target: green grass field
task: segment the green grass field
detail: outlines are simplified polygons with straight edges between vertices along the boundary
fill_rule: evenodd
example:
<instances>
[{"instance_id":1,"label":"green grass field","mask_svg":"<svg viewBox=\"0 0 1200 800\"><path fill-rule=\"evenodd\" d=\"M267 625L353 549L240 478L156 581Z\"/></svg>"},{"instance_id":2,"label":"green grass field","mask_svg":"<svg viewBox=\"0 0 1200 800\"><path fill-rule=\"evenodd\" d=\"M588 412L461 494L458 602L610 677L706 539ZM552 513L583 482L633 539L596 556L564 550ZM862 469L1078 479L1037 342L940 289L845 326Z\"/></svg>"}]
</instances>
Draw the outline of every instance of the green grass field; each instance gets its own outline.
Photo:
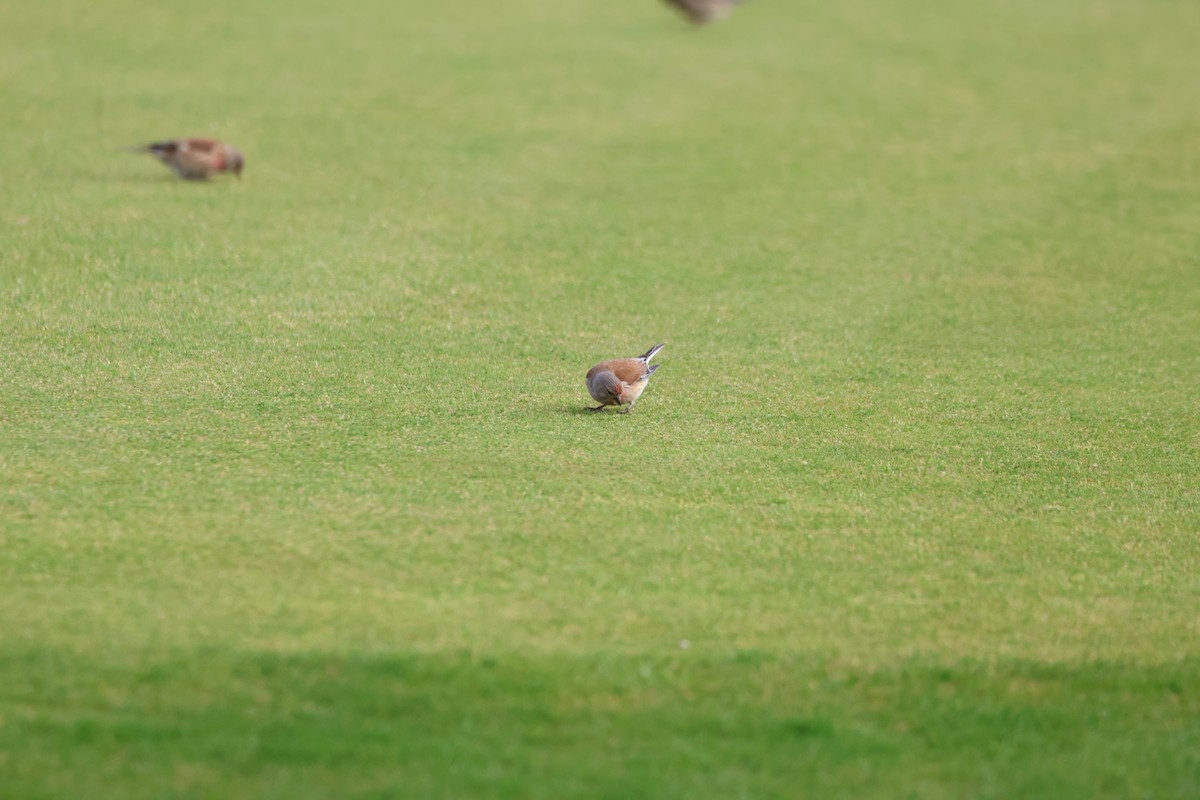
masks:
<instances>
[{"instance_id":1,"label":"green grass field","mask_svg":"<svg viewBox=\"0 0 1200 800\"><path fill-rule=\"evenodd\" d=\"M754 0L721 24L696 31L653 0L618 2L151 2L47 0L0 6L0 798L12 798L1196 798L1200 788L1200 6L1189 0L885 0L836 3ZM245 179L188 184L122 147L187 134L221 136L246 151ZM661 368L631 415L587 414L583 374L596 360L638 354L662 340Z\"/></svg>"}]
</instances>

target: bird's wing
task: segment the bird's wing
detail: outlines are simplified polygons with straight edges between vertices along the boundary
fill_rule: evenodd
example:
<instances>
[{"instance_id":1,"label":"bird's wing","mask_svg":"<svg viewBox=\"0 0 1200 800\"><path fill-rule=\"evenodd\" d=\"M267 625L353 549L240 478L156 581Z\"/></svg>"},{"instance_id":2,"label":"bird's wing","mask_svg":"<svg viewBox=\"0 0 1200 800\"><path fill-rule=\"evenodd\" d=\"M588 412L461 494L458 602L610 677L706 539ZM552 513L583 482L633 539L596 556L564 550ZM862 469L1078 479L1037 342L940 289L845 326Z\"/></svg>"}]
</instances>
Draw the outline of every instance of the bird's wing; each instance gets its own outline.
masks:
<instances>
[{"instance_id":1,"label":"bird's wing","mask_svg":"<svg viewBox=\"0 0 1200 800\"><path fill-rule=\"evenodd\" d=\"M632 384L642 380L648 376L647 364L639 359L621 359L608 362L610 370L624 383Z\"/></svg>"},{"instance_id":2,"label":"bird's wing","mask_svg":"<svg viewBox=\"0 0 1200 800\"><path fill-rule=\"evenodd\" d=\"M206 176L214 167L214 158L216 154L211 147L207 148L196 148L190 145L191 140L179 148L175 155L175 160L179 173L186 177L199 177Z\"/></svg>"},{"instance_id":3,"label":"bird's wing","mask_svg":"<svg viewBox=\"0 0 1200 800\"><path fill-rule=\"evenodd\" d=\"M194 137L185 140L181 143L183 149L197 153L210 153L222 147L222 144L216 140L202 137Z\"/></svg>"},{"instance_id":4,"label":"bird's wing","mask_svg":"<svg viewBox=\"0 0 1200 800\"><path fill-rule=\"evenodd\" d=\"M694 22L698 23L702 23L710 19L711 13L706 4L700 0L665 0L668 4L674 7L685 15Z\"/></svg>"}]
</instances>

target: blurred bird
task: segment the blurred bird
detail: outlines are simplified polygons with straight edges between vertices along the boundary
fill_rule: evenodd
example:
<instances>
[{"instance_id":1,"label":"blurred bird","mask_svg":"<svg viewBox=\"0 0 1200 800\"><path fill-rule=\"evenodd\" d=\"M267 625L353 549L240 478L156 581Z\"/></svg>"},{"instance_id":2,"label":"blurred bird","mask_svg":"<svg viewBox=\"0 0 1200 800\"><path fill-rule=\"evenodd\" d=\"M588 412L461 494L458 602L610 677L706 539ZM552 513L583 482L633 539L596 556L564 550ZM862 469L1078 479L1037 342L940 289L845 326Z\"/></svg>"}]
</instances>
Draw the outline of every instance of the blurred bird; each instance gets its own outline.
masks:
<instances>
[{"instance_id":1,"label":"blurred bird","mask_svg":"<svg viewBox=\"0 0 1200 800\"><path fill-rule=\"evenodd\" d=\"M155 142L144 146L133 148L133 152L148 153L154 156L181 178L189 180L206 180L213 175L223 173L233 173L240 178L244 163L243 155L238 149L222 142L206 138L190 138Z\"/></svg>"},{"instance_id":2,"label":"blurred bird","mask_svg":"<svg viewBox=\"0 0 1200 800\"><path fill-rule=\"evenodd\" d=\"M696 25L702 25L726 16L741 0L664 0L669 4L684 14Z\"/></svg>"},{"instance_id":3,"label":"blurred bird","mask_svg":"<svg viewBox=\"0 0 1200 800\"><path fill-rule=\"evenodd\" d=\"M651 376L660 365L649 365L649 360L663 348L665 344L657 344L640 357L608 360L600 363L591 368L586 377L589 394L602 405L588 410L599 411L609 405L628 406L619 413L629 413L645 388Z\"/></svg>"}]
</instances>

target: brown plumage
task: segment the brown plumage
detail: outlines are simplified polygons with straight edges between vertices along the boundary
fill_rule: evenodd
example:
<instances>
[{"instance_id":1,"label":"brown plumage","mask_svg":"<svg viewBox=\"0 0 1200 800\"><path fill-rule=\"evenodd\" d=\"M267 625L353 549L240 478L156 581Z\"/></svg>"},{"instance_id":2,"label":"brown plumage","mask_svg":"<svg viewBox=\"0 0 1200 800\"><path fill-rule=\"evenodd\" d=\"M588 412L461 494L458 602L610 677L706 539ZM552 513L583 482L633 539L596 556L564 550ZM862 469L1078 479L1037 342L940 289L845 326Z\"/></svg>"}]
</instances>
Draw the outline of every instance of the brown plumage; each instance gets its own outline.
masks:
<instances>
[{"instance_id":1,"label":"brown plumage","mask_svg":"<svg viewBox=\"0 0 1200 800\"><path fill-rule=\"evenodd\" d=\"M663 348L665 344L658 344L639 357L607 360L596 365L589 370L586 377L587 386L590 394L600 405L588 410L599 411L609 405L628 406L619 413L628 413L645 388L651 376L660 365L649 365L650 359Z\"/></svg>"},{"instance_id":2,"label":"brown plumage","mask_svg":"<svg viewBox=\"0 0 1200 800\"><path fill-rule=\"evenodd\" d=\"M181 178L189 180L206 180L213 175L232 172L240 178L244 163L244 157L238 149L228 144L208 138L189 138L155 142L135 149L135 152L148 153L154 156Z\"/></svg>"},{"instance_id":3,"label":"brown plumage","mask_svg":"<svg viewBox=\"0 0 1200 800\"><path fill-rule=\"evenodd\" d=\"M670 5L685 15L696 25L702 25L721 18L728 14L740 0L664 0Z\"/></svg>"}]
</instances>

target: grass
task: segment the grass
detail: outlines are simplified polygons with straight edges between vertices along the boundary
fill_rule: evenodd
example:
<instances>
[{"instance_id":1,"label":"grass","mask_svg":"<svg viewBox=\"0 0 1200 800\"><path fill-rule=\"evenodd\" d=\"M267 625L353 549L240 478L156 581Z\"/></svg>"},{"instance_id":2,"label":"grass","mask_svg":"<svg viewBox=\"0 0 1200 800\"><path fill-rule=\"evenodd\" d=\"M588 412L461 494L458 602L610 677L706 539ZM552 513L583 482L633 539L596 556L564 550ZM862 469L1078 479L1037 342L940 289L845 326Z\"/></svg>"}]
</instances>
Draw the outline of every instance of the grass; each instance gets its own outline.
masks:
<instances>
[{"instance_id":1,"label":"grass","mask_svg":"<svg viewBox=\"0 0 1200 800\"><path fill-rule=\"evenodd\" d=\"M749 3L723 24L694 32L653 3L569 4L449 2L432 5L213 2L202 8L54 0L0 9L0 609L0 798L319 797L1191 797L1200 792L1200 355L1196 31L1200 12L1184 1ZM246 179L187 185L120 147L172 135L220 135L247 152ZM630 416L584 414L583 373L598 359L639 353L663 340L662 367Z\"/></svg>"}]
</instances>

